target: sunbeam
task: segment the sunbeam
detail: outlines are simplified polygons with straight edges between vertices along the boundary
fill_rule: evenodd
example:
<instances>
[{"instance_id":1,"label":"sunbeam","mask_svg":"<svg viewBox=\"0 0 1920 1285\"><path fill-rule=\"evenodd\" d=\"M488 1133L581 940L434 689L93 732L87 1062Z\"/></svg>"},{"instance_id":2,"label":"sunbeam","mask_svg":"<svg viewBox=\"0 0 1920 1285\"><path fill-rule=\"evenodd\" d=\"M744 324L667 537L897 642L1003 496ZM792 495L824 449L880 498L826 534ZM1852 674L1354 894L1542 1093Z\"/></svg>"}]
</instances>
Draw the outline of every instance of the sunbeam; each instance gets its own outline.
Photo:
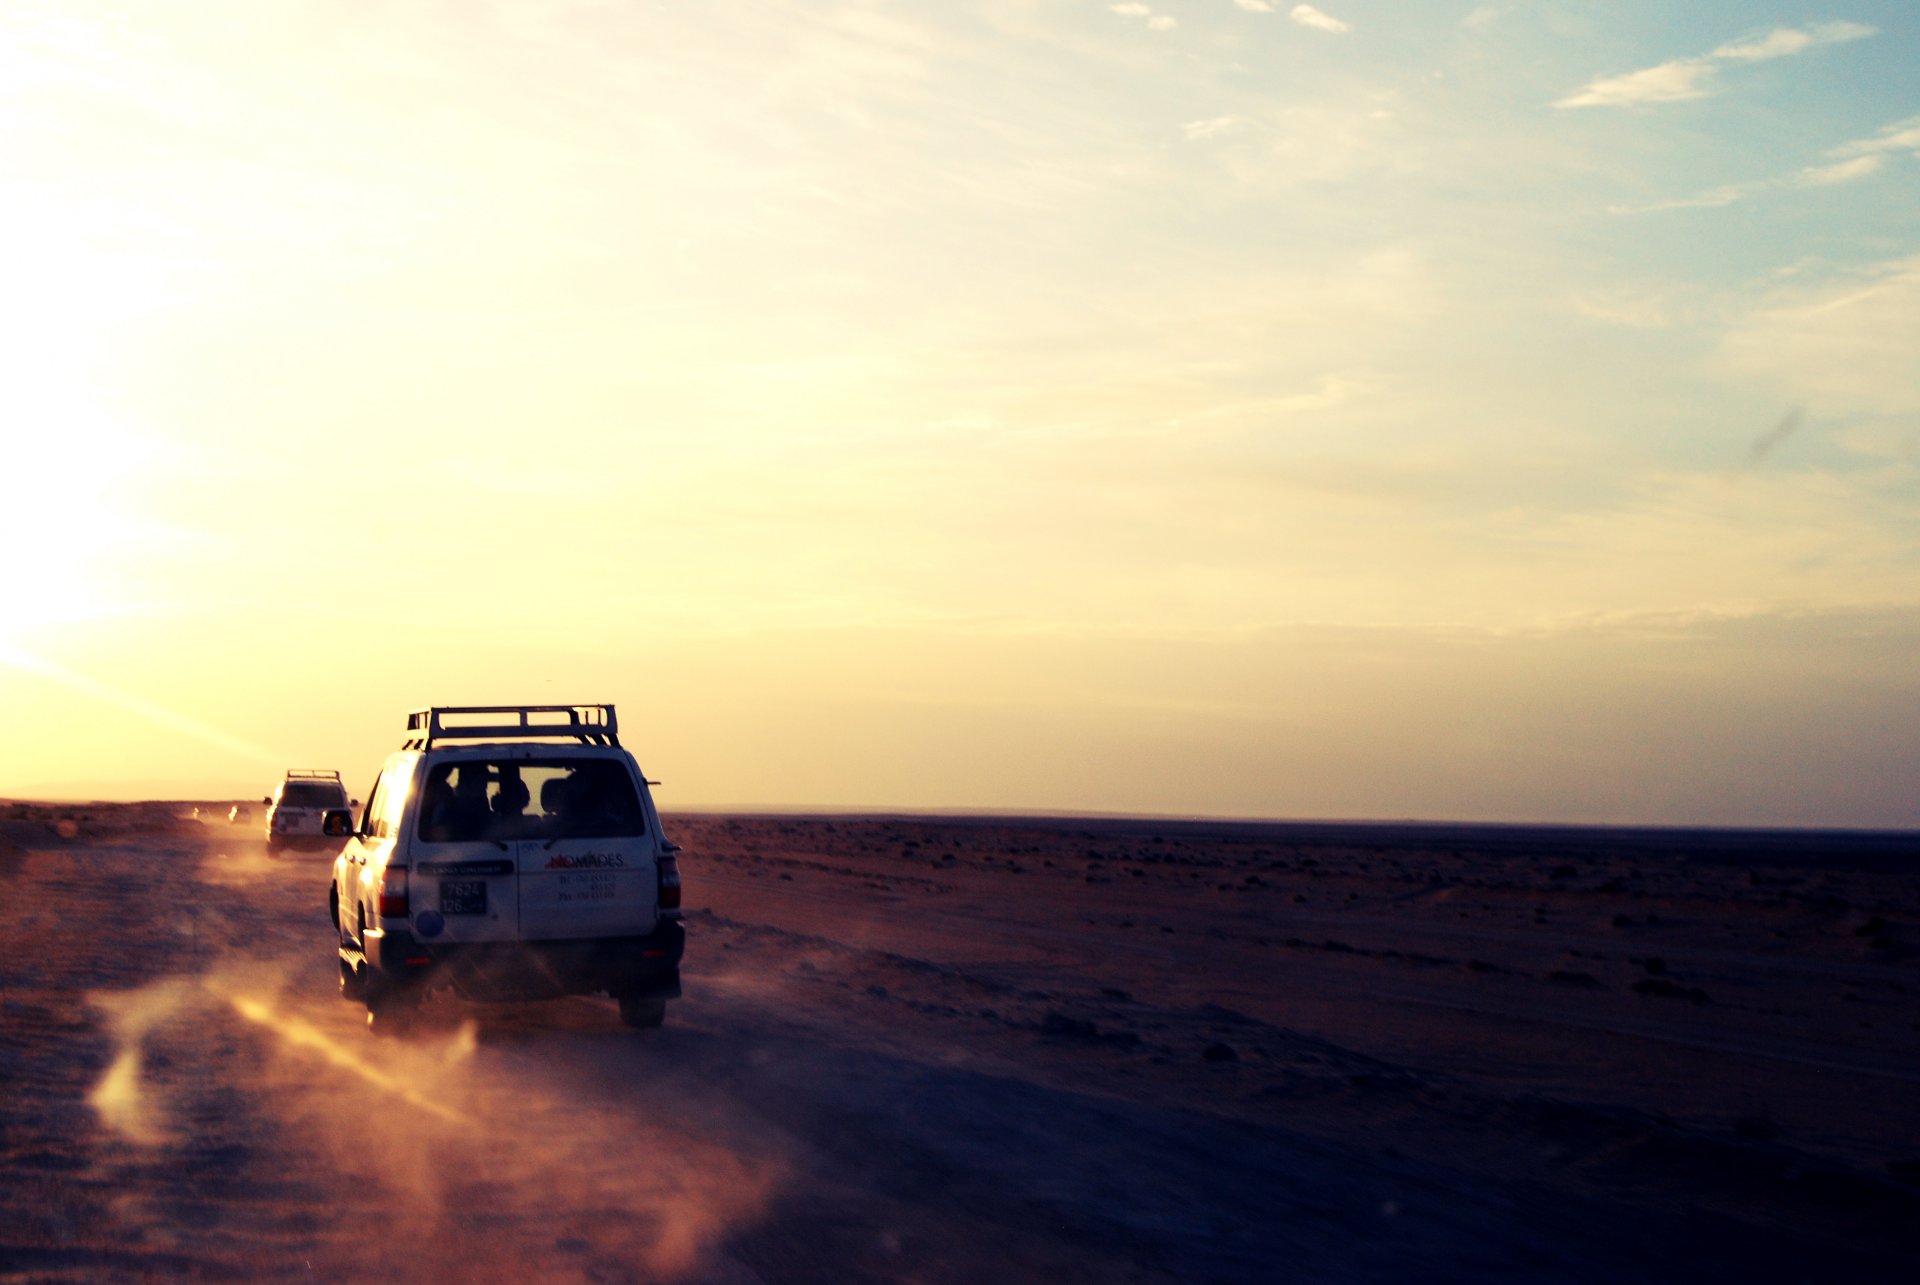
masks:
<instances>
[{"instance_id":1,"label":"sunbeam","mask_svg":"<svg viewBox=\"0 0 1920 1285\"><path fill-rule=\"evenodd\" d=\"M352 1073L379 1090L402 1099L410 1105L449 1123L469 1123L468 1117L422 1094L415 1088L342 1047L316 1028L297 1019L277 1014L265 1002L246 996L229 996L232 1007L243 1017L270 1030L291 1046L316 1052L329 1063ZM450 1053L450 1057L464 1056L473 1050L474 1040L471 1028L462 1028Z\"/></svg>"},{"instance_id":2,"label":"sunbeam","mask_svg":"<svg viewBox=\"0 0 1920 1285\"><path fill-rule=\"evenodd\" d=\"M47 678L86 696L228 752L261 764L277 765L288 760L288 755L209 724L182 712L100 682L56 663L23 651L0 638L0 662Z\"/></svg>"}]
</instances>

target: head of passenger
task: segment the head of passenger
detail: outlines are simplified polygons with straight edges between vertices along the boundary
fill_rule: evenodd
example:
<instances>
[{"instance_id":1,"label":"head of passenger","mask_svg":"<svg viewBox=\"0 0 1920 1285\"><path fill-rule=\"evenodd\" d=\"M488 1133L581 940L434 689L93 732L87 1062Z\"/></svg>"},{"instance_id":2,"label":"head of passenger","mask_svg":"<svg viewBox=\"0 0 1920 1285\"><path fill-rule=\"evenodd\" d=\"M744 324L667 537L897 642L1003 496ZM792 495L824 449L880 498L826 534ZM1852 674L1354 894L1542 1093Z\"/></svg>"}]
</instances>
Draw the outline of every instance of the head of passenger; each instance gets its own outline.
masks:
<instances>
[{"instance_id":1,"label":"head of passenger","mask_svg":"<svg viewBox=\"0 0 1920 1285\"><path fill-rule=\"evenodd\" d=\"M493 799L492 806L495 816L502 819L518 819L531 801L530 791L521 778L517 767L506 767L501 769L499 787Z\"/></svg>"}]
</instances>

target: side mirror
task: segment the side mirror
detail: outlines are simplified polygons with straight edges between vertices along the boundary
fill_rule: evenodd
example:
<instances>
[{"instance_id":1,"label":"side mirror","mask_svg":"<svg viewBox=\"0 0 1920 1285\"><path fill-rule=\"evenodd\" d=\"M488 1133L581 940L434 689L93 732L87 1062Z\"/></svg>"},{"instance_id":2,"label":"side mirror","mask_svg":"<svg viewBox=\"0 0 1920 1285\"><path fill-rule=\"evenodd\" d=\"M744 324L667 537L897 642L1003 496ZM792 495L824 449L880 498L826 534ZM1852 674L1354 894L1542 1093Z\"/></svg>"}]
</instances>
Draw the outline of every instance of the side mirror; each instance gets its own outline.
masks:
<instances>
[{"instance_id":1,"label":"side mirror","mask_svg":"<svg viewBox=\"0 0 1920 1285\"><path fill-rule=\"evenodd\" d=\"M352 815L347 809L330 809L323 814L322 831L325 836L332 838L343 838L351 836L354 832Z\"/></svg>"},{"instance_id":2,"label":"side mirror","mask_svg":"<svg viewBox=\"0 0 1920 1285\"><path fill-rule=\"evenodd\" d=\"M357 799L350 799L350 808L358 809L361 805L361 801Z\"/></svg>"},{"instance_id":3,"label":"side mirror","mask_svg":"<svg viewBox=\"0 0 1920 1285\"><path fill-rule=\"evenodd\" d=\"M262 798L261 802L263 806L270 806L272 801L270 795Z\"/></svg>"}]
</instances>

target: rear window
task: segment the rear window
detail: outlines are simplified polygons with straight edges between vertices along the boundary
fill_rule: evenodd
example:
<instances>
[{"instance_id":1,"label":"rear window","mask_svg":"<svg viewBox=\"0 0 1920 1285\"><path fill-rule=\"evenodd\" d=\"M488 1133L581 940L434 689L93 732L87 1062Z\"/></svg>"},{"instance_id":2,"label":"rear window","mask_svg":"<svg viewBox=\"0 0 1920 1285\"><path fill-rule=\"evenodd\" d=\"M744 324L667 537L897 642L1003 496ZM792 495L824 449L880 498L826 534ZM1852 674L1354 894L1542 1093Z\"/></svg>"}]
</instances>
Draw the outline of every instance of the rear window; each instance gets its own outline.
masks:
<instances>
[{"instance_id":1,"label":"rear window","mask_svg":"<svg viewBox=\"0 0 1920 1285\"><path fill-rule=\"evenodd\" d=\"M445 762L431 768L421 795L417 835L426 842L467 842L489 840L634 837L646 834L643 808L634 781L622 762L606 759L511 760Z\"/></svg>"},{"instance_id":2,"label":"rear window","mask_svg":"<svg viewBox=\"0 0 1920 1285\"><path fill-rule=\"evenodd\" d=\"M297 808L333 808L346 806L345 790L339 785L314 782L289 782L282 786L278 806Z\"/></svg>"}]
</instances>

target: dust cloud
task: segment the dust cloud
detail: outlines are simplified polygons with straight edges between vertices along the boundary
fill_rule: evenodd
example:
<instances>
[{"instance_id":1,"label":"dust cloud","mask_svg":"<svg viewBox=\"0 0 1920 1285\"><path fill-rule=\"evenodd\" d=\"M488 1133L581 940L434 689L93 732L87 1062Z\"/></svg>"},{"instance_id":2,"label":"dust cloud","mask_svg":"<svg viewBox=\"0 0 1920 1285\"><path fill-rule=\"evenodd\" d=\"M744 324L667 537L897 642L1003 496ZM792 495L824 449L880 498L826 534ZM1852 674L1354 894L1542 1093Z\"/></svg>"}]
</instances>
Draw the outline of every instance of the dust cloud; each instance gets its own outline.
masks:
<instances>
[{"instance_id":1,"label":"dust cloud","mask_svg":"<svg viewBox=\"0 0 1920 1285\"><path fill-rule=\"evenodd\" d=\"M142 1083L142 1040L153 1027L180 1012L194 997L199 987L191 979L169 978L131 992L90 994L89 1001L104 1013L117 1045L112 1062L87 1099L104 1124L130 1141L143 1145L160 1145L178 1136L168 1119L165 1107Z\"/></svg>"},{"instance_id":2,"label":"dust cloud","mask_svg":"<svg viewBox=\"0 0 1920 1285\"><path fill-rule=\"evenodd\" d=\"M325 1175L327 1188L341 1193L345 1224L356 1207L370 1229L403 1224L458 1242L494 1269L550 1279L552 1246L599 1260L640 1265L660 1279L712 1278L714 1251L731 1230L754 1219L778 1190L789 1167L763 1123L688 1107L688 1087L668 1068L636 1067L632 1032L555 1032L539 1041L482 1042L477 1021L452 1001L432 1002L413 1038L378 1041L359 1028L356 1009L293 989L282 959L226 959L195 976L172 976L134 989L89 994L116 1043L108 1066L87 1097L101 1124L125 1142L162 1153L189 1143L207 1115L189 1102L199 1076L219 1076L227 1127L278 1141L304 1171ZM210 1036L233 1049L226 1058L204 1045ZM149 1055L156 1042L171 1048L163 1060ZM666 1086L640 1082L665 1070Z\"/></svg>"},{"instance_id":3,"label":"dust cloud","mask_svg":"<svg viewBox=\"0 0 1920 1285\"><path fill-rule=\"evenodd\" d=\"M246 889L274 876L277 872L273 860L261 847L235 847L209 853L199 864L198 875L202 882L232 889Z\"/></svg>"}]
</instances>

